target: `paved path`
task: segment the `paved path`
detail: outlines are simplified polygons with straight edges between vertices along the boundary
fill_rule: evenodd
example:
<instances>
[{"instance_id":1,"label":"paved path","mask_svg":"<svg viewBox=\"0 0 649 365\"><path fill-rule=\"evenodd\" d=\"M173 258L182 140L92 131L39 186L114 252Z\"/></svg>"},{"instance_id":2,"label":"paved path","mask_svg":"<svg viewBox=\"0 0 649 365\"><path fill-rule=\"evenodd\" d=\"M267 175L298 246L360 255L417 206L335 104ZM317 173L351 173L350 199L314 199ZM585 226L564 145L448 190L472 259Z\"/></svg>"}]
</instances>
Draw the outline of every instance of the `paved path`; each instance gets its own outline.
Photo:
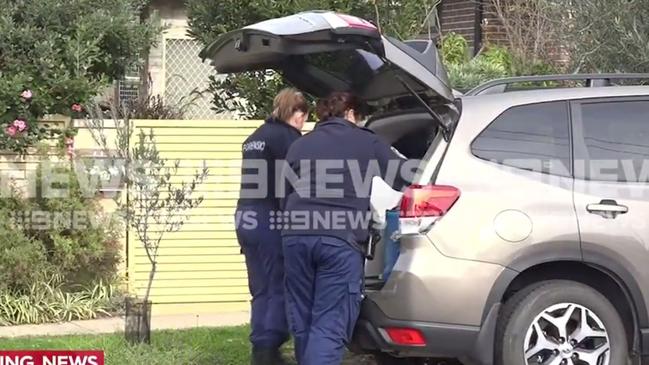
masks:
<instances>
[{"instance_id":1,"label":"paved path","mask_svg":"<svg viewBox=\"0 0 649 365\"><path fill-rule=\"evenodd\" d=\"M124 332L124 317L115 317L110 318L82 321L76 321L53 324L31 325L12 326L0 328L0 338L5 337L26 337L72 335L85 334L100 334ZM243 325L249 322L249 312L244 311L240 312L233 312L214 314L186 315L176 315L154 316L152 319L152 330L178 329L186 329L200 327L219 327Z\"/></svg>"}]
</instances>

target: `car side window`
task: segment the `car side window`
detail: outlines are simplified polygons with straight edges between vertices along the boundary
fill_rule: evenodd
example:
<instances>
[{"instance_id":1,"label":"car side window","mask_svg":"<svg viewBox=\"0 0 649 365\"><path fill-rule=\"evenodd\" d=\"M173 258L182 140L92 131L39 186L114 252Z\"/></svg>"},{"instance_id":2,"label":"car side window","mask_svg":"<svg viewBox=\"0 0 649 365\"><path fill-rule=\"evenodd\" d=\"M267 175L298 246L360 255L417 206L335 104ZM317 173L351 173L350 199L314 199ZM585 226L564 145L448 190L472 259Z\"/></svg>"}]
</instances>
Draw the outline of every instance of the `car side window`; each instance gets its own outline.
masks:
<instances>
[{"instance_id":1,"label":"car side window","mask_svg":"<svg viewBox=\"0 0 649 365\"><path fill-rule=\"evenodd\" d=\"M516 168L562 176L571 176L571 166L569 122L569 114L567 102L561 101L526 105L510 108L494 120L473 142L471 148L474 155L480 158Z\"/></svg>"},{"instance_id":2,"label":"car side window","mask_svg":"<svg viewBox=\"0 0 649 365\"><path fill-rule=\"evenodd\" d=\"M581 103L581 128L583 136L576 142L583 146L585 162L580 168L585 168L585 177L590 180L603 181L632 182L649 182L649 101L616 101L614 102L605 102Z\"/></svg>"}]
</instances>

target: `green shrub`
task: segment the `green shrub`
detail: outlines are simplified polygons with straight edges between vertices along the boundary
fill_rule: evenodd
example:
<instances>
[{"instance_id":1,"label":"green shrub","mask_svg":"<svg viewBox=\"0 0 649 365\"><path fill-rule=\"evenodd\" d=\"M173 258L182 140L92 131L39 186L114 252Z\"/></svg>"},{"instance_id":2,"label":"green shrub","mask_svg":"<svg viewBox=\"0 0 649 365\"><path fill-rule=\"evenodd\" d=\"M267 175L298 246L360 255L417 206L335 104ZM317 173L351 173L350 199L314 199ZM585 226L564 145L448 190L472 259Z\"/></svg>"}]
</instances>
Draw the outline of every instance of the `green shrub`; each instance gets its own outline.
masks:
<instances>
[{"instance_id":1,"label":"green shrub","mask_svg":"<svg viewBox=\"0 0 649 365\"><path fill-rule=\"evenodd\" d=\"M481 57L476 57L470 61L462 64L451 64L447 65L450 82L453 88L463 92L467 91L480 84L495 79L505 77L510 75L509 71L500 65L491 62Z\"/></svg>"},{"instance_id":2,"label":"green shrub","mask_svg":"<svg viewBox=\"0 0 649 365\"><path fill-rule=\"evenodd\" d=\"M505 70L512 71L513 61L514 57L508 49L504 47L500 46L491 45L479 56L486 62L495 66L503 68Z\"/></svg>"},{"instance_id":3,"label":"green shrub","mask_svg":"<svg viewBox=\"0 0 649 365\"><path fill-rule=\"evenodd\" d=\"M16 227L12 225L11 212L2 208L0 211L0 291L5 290L23 290L29 287L33 283L44 279L51 271L51 267L46 257L46 253L43 246L40 242L29 237L23 232Z\"/></svg>"},{"instance_id":4,"label":"green shrub","mask_svg":"<svg viewBox=\"0 0 649 365\"><path fill-rule=\"evenodd\" d=\"M98 317L107 316L116 311L115 299L120 297L114 286L105 284L101 281L93 286L76 291L65 290L59 278L55 277L47 282L37 282L31 285L25 293L6 291L0 292L0 326L28 324L34 324L93 319Z\"/></svg>"},{"instance_id":5,"label":"green shrub","mask_svg":"<svg viewBox=\"0 0 649 365\"><path fill-rule=\"evenodd\" d=\"M442 45L442 51L450 82L453 88L462 92L466 92L482 83L495 79L512 76L529 75L539 75L552 73L554 69L551 65L541 62L530 63L518 60L506 46L490 45L473 59L468 58L468 44L463 36L453 33L444 37Z\"/></svg>"},{"instance_id":6,"label":"green shrub","mask_svg":"<svg viewBox=\"0 0 649 365\"><path fill-rule=\"evenodd\" d=\"M54 167L53 170L67 175L68 181L64 183L52 183L52 187L67 190L65 198L52 198L44 197L41 191L37 191L37 196L26 201L30 211L42 211L57 214L63 218L70 218L57 223L55 219L47 230L28 230L28 234L41 242L48 253L48 260L55 266L58 273L62 275L66 284L88 285L99 280L111 282L115 279L120 258L120 240L122 224L111 215L104 214L97 199L93 196L89 196L82 190L76 173L65 163ZM36 180L40 188L42 179L39 174ZM73 214L78 214L76 223Z\"/></svg>"},{"instance_id":7,"label":"green shrub","mask_svg":"<svg viewBox=\"0 0 649 365\"><path fill-rule=\"evenodd\" d=\"M466 63L469 59L469 46L467 40L461 35L452 32L443 37L441 49L442 51L442 57L445 64L450 65L458 65Z\"/></svg>"},{"instance_id":8,"label":"green shrub","mask_svg":"<svg viewBox=\"0 0 649 365\"><path fill-rule=\"evenodd\" d=\"M13 197L0 199L0 210L8 217L13 214L14 220L5 219L0 227L6 232L0 238L0 246L12 254L0 257L0 266L25 262L6 272L0 273L4 287L17 291L24 291L29 284L40 278L56 275L61 277L63 286L71 288L79 285L86 286L101 281L111 283L116 280L121 251L120 242L122 231L122 224L110 215L105 214L94 196L85 196L69 163L44 171L40 168L35 180L37 185L37 197L24 197L16 193ZM41 173L51 174L58 171L67 174L68 182L50 184L55 188L67 188L67 195L59 198L50 198L43 196ZM30 219L36 214L47 214L46 226L41 226ZM25 277L12 273L20 272L27 264L31 264ZM3 238L8 238L9 242L4 242Z\"/></svg>"},{"instance_id":9,"label":"green shrub","mask_svg":"<svg viewBox=\"0 0 649 365\"><path fill-rule=\"evenodd\" d=\"M69 115L82 112L79 105L92 99L107 83L124 75L127 69L137 66L159 32L152 22L141 22L139 15L147 2L143 0L50 0L28 1L0 0L0 71L0 128L0 148L21 153L46 136L35 127L37 120L47 114L60 114ZM30 128L17 136L11 127L15 120L23 120ZM32 95L31 102L20 97L27 90Z\"/></svg>"}]
</instances>

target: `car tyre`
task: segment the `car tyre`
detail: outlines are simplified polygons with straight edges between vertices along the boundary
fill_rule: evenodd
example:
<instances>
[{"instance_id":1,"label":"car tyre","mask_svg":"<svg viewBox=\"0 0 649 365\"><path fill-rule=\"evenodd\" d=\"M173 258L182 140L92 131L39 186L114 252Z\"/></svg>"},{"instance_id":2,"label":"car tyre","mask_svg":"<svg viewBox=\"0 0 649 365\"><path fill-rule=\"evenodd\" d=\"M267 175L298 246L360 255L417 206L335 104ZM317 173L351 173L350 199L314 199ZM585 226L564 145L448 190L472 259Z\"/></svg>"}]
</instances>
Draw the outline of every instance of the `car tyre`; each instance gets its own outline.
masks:
<instances>
[{"instance_id":1,"label":"car tyre","mask_svg":"<svg viewBox=\"0 0 649 365\"><path fill-rule=\"evenodd\" d=\"M506 302L501 313L501 319L498 324L496 336L496 364L505 365L530 365L540 363L550 363L553 358L572 356L561 364L596 364L607 355L609 361L602 363L611 365L630 364L628 341L624 325L618 312L608 299L595 289L581 283L570 281L554 280L538 283L519 291ZM599 359L595 361L587 357L592 355L592 351L597 351ZM555 347L554 350L543 350L544 347ZM610 349L605 352L606 342ZM581 343L576 342L584 337ZM590 337L585 338L587 332ZM566 329L560 330L562 326Z\"/></svg>"}]
</instances>

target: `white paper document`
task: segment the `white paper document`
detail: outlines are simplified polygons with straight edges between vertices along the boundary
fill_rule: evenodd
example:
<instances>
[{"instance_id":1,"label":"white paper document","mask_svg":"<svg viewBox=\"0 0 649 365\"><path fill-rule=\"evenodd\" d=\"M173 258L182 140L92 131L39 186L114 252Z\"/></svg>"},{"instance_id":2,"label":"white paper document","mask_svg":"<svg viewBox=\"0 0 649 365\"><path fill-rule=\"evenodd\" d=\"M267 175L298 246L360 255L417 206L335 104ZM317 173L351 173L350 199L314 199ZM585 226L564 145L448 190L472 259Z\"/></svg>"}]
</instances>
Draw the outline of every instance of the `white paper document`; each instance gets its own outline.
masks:
<instances>
[{"instance_id":1,"label":"white paper document","mask_svg":"<svg viewBox=\"0 0 649 365\"><path fill-rule=\"evenodd\" d=\"M386 211L395 208L400 203L403 193L395 190L382 179L381 177L375 176L372 180L370 199L370 204L372 211L374 227L384 227L386 222Z\"/></svg>"}]
</instances>

